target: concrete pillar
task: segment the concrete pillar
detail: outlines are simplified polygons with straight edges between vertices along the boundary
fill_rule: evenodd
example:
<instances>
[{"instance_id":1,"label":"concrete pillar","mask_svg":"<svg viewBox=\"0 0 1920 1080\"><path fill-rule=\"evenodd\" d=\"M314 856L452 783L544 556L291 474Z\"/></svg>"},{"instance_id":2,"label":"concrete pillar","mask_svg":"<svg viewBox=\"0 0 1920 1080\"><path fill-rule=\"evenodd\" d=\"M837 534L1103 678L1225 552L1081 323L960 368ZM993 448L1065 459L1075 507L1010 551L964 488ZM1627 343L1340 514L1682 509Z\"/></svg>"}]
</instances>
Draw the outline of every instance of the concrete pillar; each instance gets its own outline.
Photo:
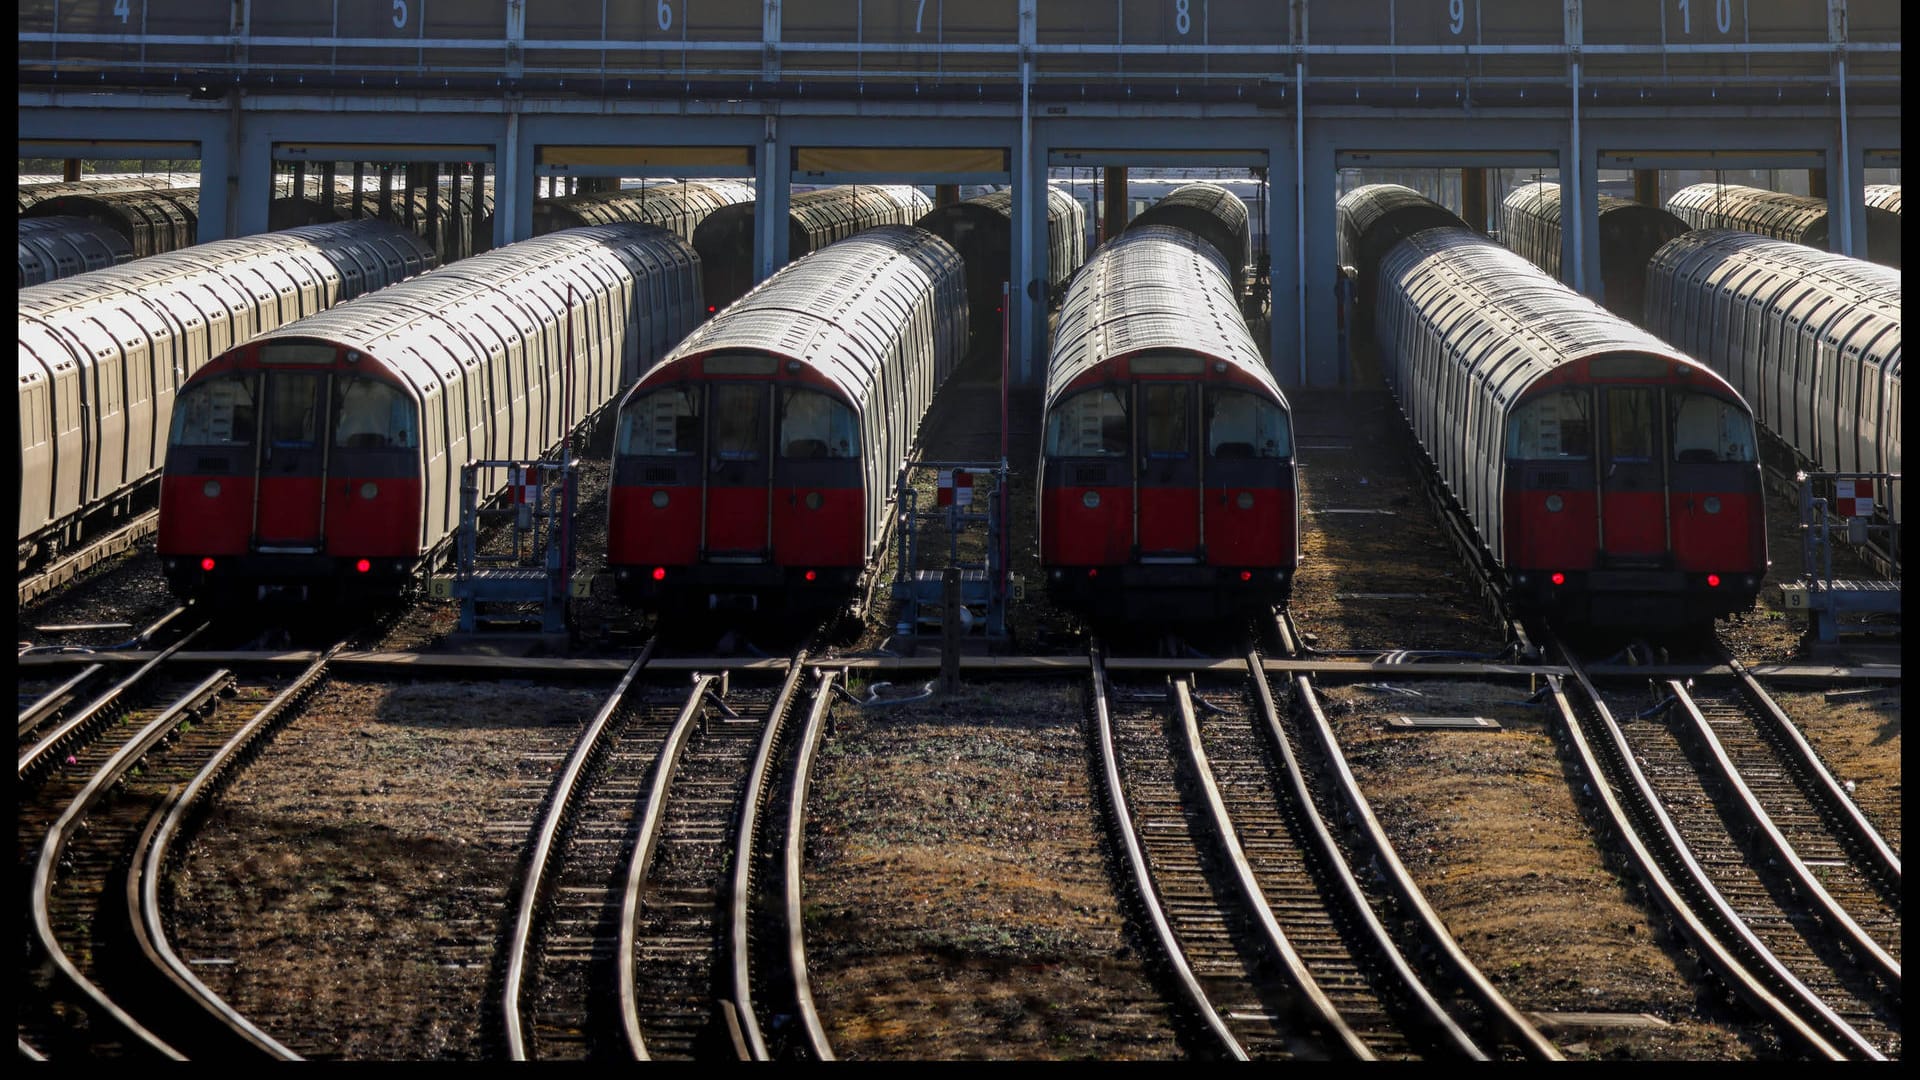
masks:
<instances>
[{"instance_id":1,"label":"concrete pillar","mask_svg":"<svg viewBox=\"0 0 1920 1080\"><path fill-rule=\"evenodd\" d=\"M1828 194L1827 187L1827 171L1823 169L1808 169L1809 196L1816 198L1826 198Z\"/></svg>"},{"instance_id":2,"label":"concrete pillar","mask_svg":"<svg viewBox=\"0 0 1920 1080\"><path fill-rule=\"evenodd\" d=\"M1464 222L1475 231L1485 235L1488 227L1487 170L1483 168L1462 168L1460 172L1461 195Z\"/></svg>"},{"instance_id":3,"label":"concrete pillar","mask_svg":"<svg viewBox=\"0 0 1920 1080\"><path fill-rule=\"evenodd\" d=\"M959 185L955 184L941 184L935 185L934 202L936 208L943 207L960 202Z\"/></svg>"},{"instance_id":4,"label":"concrete pillar","mask_svg":"<svg viewBox=\"0 0 1920 1080\"><path fill-rule=\"evenodd\" d=\"M69 159L63 161L63 180L70 182L81 179L81 164L79 159Z\"/></svg>"},{"instance_id":5,"label":"concrete pillar","mask_svg":"<svg viewBox=\"0 0 1920 1080\"><path fill-rule=\"evenodd\" d=\"M1643 205L1658 207L1663 206L1661 195L1660 174L1658 170L1633 170L1632 178L1634 201Z\"/></svg>"},{"instance_id":6,"label":"concrete pillar","mask_svg":"<svg viewBox=\"0 0 1920 1080\"><path fill-rule=\"evenodd\" d=\"M1110 167L1105 169L1104 213L1099 236L1102 242L1120 233L1126 227L1128 200L1126 167Z\"/></svg>"}]
</instances>

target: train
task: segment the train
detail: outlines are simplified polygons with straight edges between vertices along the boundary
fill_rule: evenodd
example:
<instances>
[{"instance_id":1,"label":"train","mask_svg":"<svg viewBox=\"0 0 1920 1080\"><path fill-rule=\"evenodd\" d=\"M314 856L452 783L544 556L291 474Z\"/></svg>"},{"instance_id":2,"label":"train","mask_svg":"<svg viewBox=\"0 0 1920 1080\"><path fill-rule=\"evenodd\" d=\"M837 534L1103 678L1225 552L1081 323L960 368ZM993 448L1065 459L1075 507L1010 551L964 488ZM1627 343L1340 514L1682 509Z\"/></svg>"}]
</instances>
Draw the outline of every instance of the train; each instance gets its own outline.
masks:
<instances>
[{"instance_id":1,"label":"train","mask_svg":"<svg viewBox=\"0 0 1920 1080\"><path fill-rule=\"evenodd\" d=\"M212 358L276 327L434 267L433 253L418 240L388 224L358 221L208 243L23 289L18 295L20 335L20 566L76 545L93 522L123 518L150 503L180 385Z\"/></svg>"},{"instance_id":2,"label":"train","mask_svg":"<svg viewBox=\"0 0 1920 1080\"><path fill-rule=\"evenodd\" d=\"M182 388L167 446L156 551L170 586L177 594L228 604L273 597L375 602L401 595L450 555L460 522L462 468L475 460L533 461L544 457L692 329L702 316L699 257L685 240L657 226L635 223L564 230L484 253L290 324L218 355Z\"/></svg>"},{"instance_id":3,"label":"train","mask_svg":"<svg viewBox=\"0 0 1920 1080\"><path fill-rule=\"evenodd\" d=\"M1372 214L1373 228L1400 236L1378 262L1373 325L1390 391L1453 509L1472 529L1484 561L1517 611L1575 625L1683 630L1752 607L1768 568L1764 499L1753 412L1736 389L1708 366L1573 292L1518 255L1469 229L1444 226L1415 230ZM1403 212L1432 217L1406 201ZM1343 212L1363 189L1340 200Z\"/></svg>"},{"instance_id":4,"label":"train","mask_svg":"<svg viewBox=\"0 0 1920 1080\"><path fill-rule=\"evenodd\" d=\"M69 181L50 181L38 183L24 183L17 186L17 211L23 214L32 206L47 199L69 195L82 195L114 192L198 188L199 178L197 174L170 175L164 174L95 176Z\"/></svg>"},{"instance_id":5,"label":"train","mask_svg":"<svg viewBox=\"0 0 1920 1080\"><path fill-rule=\"evenodd\" d=\"M1008 278L1013 241L1011 190L983 194L929 211L915 224L942 237L960 253L966 270L975 348L989 341L997 348L1001 334L1001 286ZM1047 262L1044 280L1048 296L1056 299L1086 258L1085 209L1069 193L1050 186L1047 191Z\"/></svg>"},{"instance_id":6,"label":"train","mask_svg":"<svg viewBox=\"0 0 1920 1080\"><path fill-rule=\"evenodd\" d=\"M915 225L869 228L791 262L705 323L648 372L619 402L608 509L608 567L622 601L642 610L801 611L831 607L856 587L885 538L896 483L934 396L968 349L969 304L966 268L949 242Z\"/></svg>"},{"instance_id":7,"label":"train","mask_svg":"<svg viewBox=\"0 0 1920 1080\"><path fill-rule=\"evenodd\" d=\"M1251 251L1248 208L1242 200L1224 187L1214 183L1196 182L1178 186L1144 209L1127 224L1126 230L1164 225L1181 228L1206 240L1221 257L1227 267L1235 298L1244 296Z\"/></svg>"},{"instance_id":8,"label":"train","mask_svg":"<svg viewBox=\"0 0 1920 1080\"><path fill-rule=\"evenodd\" d=\"M1637 322L1643 314L1647 263L1660 246L1689 230L1687 223L1666 210L1603 193L1598 196L1598 235L1604 307L1625 319ZM1565 280L1562 271L1561 187L1555 182L1538 182L1515 187L1502 202L1499 230L1501 242L1555 278Z\"/></svg>"},{"instance_id":9,"label":"train","mask_svg":"<svg viewBox=\"0 0 1920 1080\"><path fill-rule=\"evenodd\" d=\"M884 225L912 225L932 209L931 199L917 188L904 185L852 185L794 193L789 202L789 262L867 229ZM725 308L747 292L755 278L754 237L755 203L747 202L723 206L709 213L695 230L692 243L701 256L704 276L703 289L710 312Z\"/></svg>"},{"instance_id":10,"label":"train","mask_svg":"<svg viewBox=\"0 0 1920 1080\"><path fill-rule=\"evenodd\" d=\"M1379 279L1379 262L1404 238L1422 229L1445 226L1467 229L1465 221L1451 210L1406 185L1379 183L1357 186L1340 197L1336 205L1337 226L1336 231L1337 258L1341 266L1354 270L1355 296L1351 317L1356 327L1368 324L1373 306L1372 291Z\"/></svg>"},{"instance_id":11,"label":"train","mask_svg":"<svg viewBox=\"0 0 1920 1080\"><path fill-rule=\"evenodd\" d=\"M1298 501L1290 406L1242 319L1229 263L1207 238L1172 225L1135 225L1096 251L1068 288L1047 368L1037 492L1040 559L1048 593L1058 602L1100 617L1139 619L1207 619L1286 603L1299 562Z\"/></svg>"},{"instance_id":12,"label":"train","mask_svg":"<svg viewBox=\"0 0 1920 1080\"><path fill-rule=\"evenodd\" d=\"M1866 206L1880 210L1897 218L1901 213L1901 184L1872 184L1865 186L1863 200Z\"/></svg>"},{"instance_id":13,"label":"train","mask_svg":"<svg viewBox=\"0 0 1920 1080\"><path fill-rule=\"evenodd\" d=\"M1732 230L1695 230L1663 246L1651 259L1644 319L1648 329L1714 368L1750 401L1761 426L1792 450L1796 466L1813 471L1899 474L1901 419L1901 283L1899 270L1792 243ZM1878 506L1898 522L1900 486L1896 483Z\"/></svg>"},{"instance_id":14,"label":"train","mask_svg":"<svg viewBox=\"0 0 1920 1080\"><path fill-rule=\"evenodd\" d=\"M18 223L19 267L18 287L22 288L124 263L132 258L132 246L122 234L90 219L70 216L21 218Z\"/></svg>"},{"instance_id":15,"label":"train","mask_svg":"<svg viewBox=\"0 0 1920 1080\"><path fill-rule=\"evenodd\" d=\"M321 176L303 176L297 194L290 176L275 177L275 196L269 203L268 229L276 231L312 224L361 219L385 220L407 228L432 246L443 265L492 248L494 209L492 179L458 176L457 197L453 178L435 184L406 186L404 174L388 177L389 189L383 195L375 177L364 177L357 197L352 177L336 177L330 192L321 194Z\"/></svg>"},{"instance_id":16,"label":"train","mask_svg":"<svg viewBox=\"0 0 1920 1080\"><path fill-rule=\"evenodd\" d=\"M1806 196L1739 185L1701 183L1684 188L1669 197L1666 208L1695 229L1729 229L1753 233L1827 251L1832 234L1825 197ZM1865 207L1866 235L1857 239L1866 259L1898 269L1901 257L1900 213L1869 200ZM1897 193L1892 197L1897 207Z\"/></svg>"},{"instance_id":17,"label":"train","mask_svg":"<svg viewBox=\"0 0 1920 1080\"><path fill-rule=\"evenodd\" d=\"M738 180L685 180L657 182L644 187L547 198L534 202L532 235L543 235L560 229L628 221L648 222L669 229L692 243L697 226L712 212L725 206L753 203L755 190L750 182Z\"/></svg>"},{"instance_id":18,"label":"train","mask_svg":"<svg viewBox=\"0 0 1920 1080\"><path fill-rule=\"evenodd\" d=\"M108 191L60 195L40 200L21 212L22 218L59 216L85 218L120 233L128 241L135 259L195 246L198 235L198 188L192 188Z\"/></svg>"}]
</instances>

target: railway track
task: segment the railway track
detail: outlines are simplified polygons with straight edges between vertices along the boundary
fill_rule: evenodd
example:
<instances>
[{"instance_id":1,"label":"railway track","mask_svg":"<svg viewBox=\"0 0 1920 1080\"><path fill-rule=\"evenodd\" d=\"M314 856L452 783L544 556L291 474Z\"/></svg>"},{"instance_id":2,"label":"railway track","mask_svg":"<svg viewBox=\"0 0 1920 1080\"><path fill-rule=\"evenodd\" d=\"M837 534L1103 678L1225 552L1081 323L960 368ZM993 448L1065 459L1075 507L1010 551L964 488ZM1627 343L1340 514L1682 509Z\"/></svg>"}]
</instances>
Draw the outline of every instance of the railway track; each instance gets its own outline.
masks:
<instances>
[{"instance_id":1,"label":"railway track","mask_svg":"<svg viewBox=\"0 0 1920 1080\"><path fill-rule=\"evenodd\" d=\"M105 529L83 540L77 548L44 557L37 556L20 560L17 605L24 606L55 591L94 566L134 548L139 542L157 531L158 509L152 509L138 514L123 524ZM155 478L140 486L150 499L158 490L158 482Z\"/></svg>"},{"instance_id":2,"label":"railway track","mask_svg":"<svg viewBox=\"0 0 1920 1080\"><path fill-rule=\"evenodd\" d=\"M1598 779L1593 796L1649 888L1720 979L1778 1030L1781 1040L1816 1058L1882 1060L1900 1057L1897 864L1877 861L1888 848L1862 840L1857 812L1849 814L1820 791L1832 782L1790 773L1805 766L1768 744L1766 709L1750 696L1759 689L1751 680L1697 693L1682 682L1596 680L1558 643L1553 647L1574 674L1570 683L1552 680L1565 738L1583 772ZM1847 898L1838 902L1828 884Z\"/></svg>"}]
</instances>

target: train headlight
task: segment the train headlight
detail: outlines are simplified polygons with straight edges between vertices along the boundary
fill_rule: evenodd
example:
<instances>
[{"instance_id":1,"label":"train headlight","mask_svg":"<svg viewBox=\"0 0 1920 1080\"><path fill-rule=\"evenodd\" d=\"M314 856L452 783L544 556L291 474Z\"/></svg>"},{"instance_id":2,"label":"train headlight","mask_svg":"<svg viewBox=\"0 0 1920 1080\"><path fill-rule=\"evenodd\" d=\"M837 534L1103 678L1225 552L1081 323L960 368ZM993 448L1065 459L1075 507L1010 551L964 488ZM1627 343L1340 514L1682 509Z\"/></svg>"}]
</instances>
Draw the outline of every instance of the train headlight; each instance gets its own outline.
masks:
<instances>
[{"instance_id":1,"label":"train headlight","mask_svg":"<svg viewBox=\"0 0 1920 1080\"><path fill-rule=\"evenodd\" d=\"M1254 501L1253 493L1247 492L1240 492L1236 499L1236 504L1239 508L1244 510L1252 508Z\"/></svg>"},{"instance_id":2,"label":"train headlight","mask_svg":"<svg viewBox=\"0 0 1920 1080\"><path fill-rule=\"evenodd\" d=\"M1545 503L1546 509L1550 512L1560 512L1564 506L1564 500L1559 494L1551 494L1546 498Z\"/></svg>"},{"instance_id":3,"label":"train headlight","mask_svg":"<svg viewBox=\"0 0 1920 1080\"><path fill-rule=\"evenodd\" d=\"M360 489L360 495L362 499L371 500L375 498L379 493L379 489L376 483L370 481L363 484Z\"/></svg>"},{"instance_id":4,"label":"train headlight","mask_svg":"<svg viewBox=\"0 0 1920 1080\"><path fill-rule=\"evenodd\" d=\"M208 480L203 486L203 492L206 497L211 498L217 497L221 491L221 486L218 480Z\"/></svg>"},{"instance_id":5,"label":"train headlight","mask_svg":"<svg viewBox=\"0 0 1920 1080\"><path fill-rule=\"evenodd\" d=\"M1721 502L1718 497L1710 496L1703 501L1703 509L1710 514L1715 514L1721 511Z\"/></svg>"},{"instance_id":6,"label":"train headlight","mask_svg":"<svg viewBox=\"0 0 1920 1080\"><path fill-rule=\"evenodd\" d=\"M1090 509L1097 508L1100 504L1100 497L1097 491L1090 490L1084 493L1081 500L1084 506Z\"/></svg>"},{"instance_id":7,"label":"train headlight","mask_svg":"<svg viewBox=\"0 0 1920 1080\"><path fill-rule=\"evenodd\" d=\"M670 497L669 493L663 490L656 490L651 497L652 505L657 508L665 508L670 503Z\"/></svg>"},{"instance_id":8,"label":"train headlight","mask_svg":"<svg viewBox=\"0 0 1920 1080\"><path fill-rule=\"evenodd\" d=\"M819 510L823 501L820 492L809 492L804 501L806 506L810 510Z\"/></svg>"}]
</instances>

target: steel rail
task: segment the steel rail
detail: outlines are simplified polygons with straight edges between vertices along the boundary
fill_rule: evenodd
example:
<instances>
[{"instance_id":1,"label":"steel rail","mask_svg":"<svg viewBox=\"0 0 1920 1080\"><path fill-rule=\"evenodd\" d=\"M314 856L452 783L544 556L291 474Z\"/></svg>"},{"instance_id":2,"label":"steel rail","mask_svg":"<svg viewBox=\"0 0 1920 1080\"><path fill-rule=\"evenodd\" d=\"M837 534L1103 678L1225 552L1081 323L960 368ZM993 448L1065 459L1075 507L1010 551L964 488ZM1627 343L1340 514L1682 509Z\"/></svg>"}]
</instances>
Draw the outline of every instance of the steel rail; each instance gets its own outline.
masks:
<instances>
[{"instance_id":1,"label":"steel rail","mask_svg":"<svg viewBox=\"0 0 1920 1080\"><path fill-rule=\"evenodd\" d=\"M800 744L794 763L788 799L786 834L782 852L784 908L786 927L786 954L796 1009L809 1055L816 1061L836 1060L814 1004L807 972L803 934L801 887L805 826L805 804L815 752L824 728L838 671L820 671L807 721L799 734Z\"/></svg>"},{"instance_id":2,"label":"steel rail","mask_svg":"<svg viewBox=\"0 0 1920 1080\"><path fill-rule=\"evenodd\" d=\"M188 633L172 646L158 653L135 671L109 689L79 713L60 724L18 759L18 775L24 779L30 772L45 766L56 750L75 737L89 725L101 720L126 692L164 664L208 627L204 624Z\"/></svg>"},{"instance_id":3,"label":"steel rail","mask_svg":"<svg viewBox=\"0 0 1920 1080\"><path fill-rule=\"evenodd\" d=\"M1848 835L1868 853L1877 872L1890 879L1897 893L1901 888L1901 857L1865 817L1856 803L1850 798L1795 724L1758 682L1749 668L1728 655L1725 661L1739 682L1745 694L1797 765L1813 780L1814 795L1839 819Z\"/></svg>"},{"instance_id":4,"label":"steel rail","mask_svg":"<svg viewBox=\"0 0 1920 1080\"><path fill-rule=\"evenodd\" d=\"M619 924L616 956L618 993L624 1037L635 1060L651 1060L640 1027L636 996L634 955L641 895L660 835L669 788L694 727L717 676L697 675L682 707L657 754L643 799L635 843L629 857Z\"/></svg>"},{"instance_id":5,"label":"steel rail","mask_svg":"<svg viewBox=\"0 0 1920 1080\"><path fill-rule=\"evenodd\" d=\"M105 669L103 664L95 663L88 666L59 686L51 690L19 713L18 737L24 738L50 716L77 696L80 685Z\"/></svg>"},{"instance_id":6,"label":"steel rail","mask_svg":"<svg viewBox=\"0 0 1920 1080\"><path fill-rule=\"evenodd\" d=\"M17 606L21 606L50 593L91 567L129 549L142 538L157 531L158 509L144 512L121 527L87 542L81 549L59 557L19 580L17 594ZM157 487L157 478L145 481Z\"/></svg>"},{"instance_id":7,"label":"steel rail","mask_svg":"<svg viewBox=\"0 0 1920 1080\"><path fill-rule=\"evenodd\" d=\"M1318 739L1319 748L1338 780L1338 785L1358 830L1381 867L1384 880L1406 912L1419 923L1442 964L1449 968L1495 1025L1517 1043L1530 1060L1563 1061L1565 1056L1492 984L1457 943L1400 860L1347 763L1307 674L1295 675L1296 699L1304 708L1303 726ZM1296 649L1288 616L1276 615L1276 626L1284 649L1292 654Z\"/></svg>"},{"instance_id":8,"label":"steel rail","mask_svg":"<svg viewBox=\"0 0 1920 1080\"><path fill-rule=\"evenodd\" d=\"M657 638L646 644L597 713L585 726L552 790L545 815L531 846L508 940L501 1008L508 1054L512 1060L527 1061L526 1034L519 1000L529 969L528 957L540 902L546 894L560 831L571 817L579 790L579 781L591 761L600 752L615 716L651 657Z\"/></svg>"},{"instance_id":9,"label":"steel rail","mask_svg":"<svg viewBox=\"0 0 1920 1080\"><path fill-rule=\"evenodd\" d=\"M1113 822L1114 835L1120 841L1135 896L1147 916L1150 929L1174 975L1181 996L1224 1052L1240 1062L1251 1058L1230 1031L1202 989L1175 936L1153 888L1150 873L1121 782L1106 691L1106 675L1098 641L1090 647L1095 736L1101 757L1102 773L1108 796L1107 808Z\"/></svg>"},{"instance_id":10,"label":"steel rail","mask_svg":"<svg viewBox=\"0 0 1920 1080\"><path fill-rule=\"evenodd\" d=\"M1738 799L1749 823L1761 834L1772 856L1831 929L1839 933L1855 956L1859 957L1884 980L1891 982L1893 998L1900 996L1901 962L1888 954L1831 895L1806 864L1757 797L1684 684L1670 679L1666 685L1687 717L1692 730L1706 750L1715 775Z\"/></svg>"},{"instance_id":11,"label":"steel rail","mask_svg":"<svg viewBox=\"0 0 1920 1080\"><path fill-rule=\"evenodd\" d=\"M1706 923L1668 875L1606 778L1608 774L1580 723L1559 676L1551 676L1548 682L1580 771L1589 777L1593 793L1600 800L1617 835L1654 895L1729 987L1786 1037L1814 1055L1833 1061L1849 1060L1845 1054L1769 988ZM1715 917L1732 928L1748 955L1756 957L1776 981L1794 978L1758 941L1712 885L1679 836L1676 827L1657 800L1599 693L1564 648L1559 650L1572 666L1576 682L1603 725L1611 752L1626 773L1637 805L1652 819L1664 851L1678 862L1687 884L1706 898Z\"/></svg>"},{"instance_id":12,"label":"steel rail","mask_svg":"<svg viewBox=\"0 0 1920 1080\"><path fill-rule=\"evenodd\" d=\"M255 1026L202 981L171 946L160 909L159 894L174 839L183 832L186 819L254 746L271 730L292 705L312 690L329 668L332 659L344 648L344 640L327 651L245 723L184 787L176 789L167 802L155 809L154 819L161 821L145 851L139 876L141 888L135 922L151 941L163 974L193 1000L254 1049L279 1060L302 1060L299 1055Z\"/></svg>"},{"instance_id":13,"label":"steel rail","mask_svg":"<svg viewBox=\"0 0 1920 1080\"><path fill-rule=\"evenodd\" d=\"M1253 914L1269 948L1279 959L1302 1002L1300 1011L1330 1035L1328 1042L1356 1060L1374 1061L1379 1059L1353 1030L1323 990L1278 923L1247 858L1207 758L1201 739L1188 678L1173 679L1173 698L1180 717L1188 760L1200 785L1214 833L1233 876L1241 900Z\"/></svg>"},{"instance_id":14,"label":"steel rail","mask_svg":"<svg viewBox=\"0 0 1920 1080\"><path fill-rule=\"evenodd\" d=\"M759 822L761 794L771 768L773 752L786 711L791 703L806 665L804 649L791 660L787 676L773 704L747 778L737 822L727 909L726 941L730 983L725 1004L731 1008L748 1060L769 1060L768 1048L756 1014L750 978L750 916L754 836Z\"/></svg>"},{"instance_id":15,"label":"steel rail","mask_svg":"<svg viewBox=\"0 0 1920 1080\"><path fill-rule=\"evenodd\" d=\"M149 722L110 757L73 798L43 839L34 868L31 895L31 913L37 943L61 977L89 1002L89 1011L167 1059L185 1061L187 1057L128 1013L75 965L52 927L50 901L58 865L70 839L92 807L118 786L121 779L195 709L232 677L222 669L212 674Z\"/></svg>"},{"instance_id":16,"label":"steel rail","mask_svg":"<svg viewBox=\"0 0 1920 1080\"><path fill-rule=\"evenodd\" d=\"M1257 653L1250 650L1247 659L1269 747L1281 764L1289 798L1305 824L1325 869L1340 882L1345 904L1368 935L1376 956L1387 965L1437 1043L1471 1061L1490 1058L1443 1008L1413 970L1367 899L1319 810L1306 781L1305 773L1279 720L1277 707ZM1348 801L1358 797L1356 793L1347 793Z\"/></svg>"}]
</instances>

